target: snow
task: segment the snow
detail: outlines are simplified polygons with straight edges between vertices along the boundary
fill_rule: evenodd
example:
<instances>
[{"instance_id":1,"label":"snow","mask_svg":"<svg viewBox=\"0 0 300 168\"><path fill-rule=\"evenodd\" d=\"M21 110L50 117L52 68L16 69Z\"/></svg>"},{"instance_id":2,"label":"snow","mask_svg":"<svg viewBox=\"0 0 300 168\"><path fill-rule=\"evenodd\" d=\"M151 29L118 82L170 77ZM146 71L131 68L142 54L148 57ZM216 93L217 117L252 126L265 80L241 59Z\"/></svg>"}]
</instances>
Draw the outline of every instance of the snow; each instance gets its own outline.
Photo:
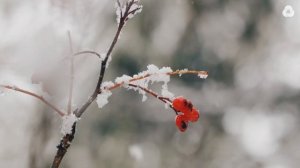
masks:
<instances>
[{"instance_id":1,"label":"snow","mask_svg":"<svg viewBox=\"0 0 300 168\"><path fill-rule=\"evenodd\" d=\"M103 91L99 94L98 94L96 102L97 102L99 108L102 108L103 107L109 102L108 99L112 94L111 91L107 90L101 90Z\"/></svg>"},{"instance_id":2,"label":"snow","mask_svg":"<svg viewBox=\"0 0 300 168\"><path fill-rule=\"evenodd\" d=\"M151 74L157 73L159 70L160 69L156 66L152 64L150 64L146 67L148 68L148 73Z\"/></svg>"},{"instance_id":3,"label":"snow","mask_svg":"<svg viewBox=\"0 0 300 168\"><path fill-rule=\"evenodd\" d=\"M64 135L73 133L72 132L72 128L73 124L79 120L79 118L78 118L73 114L69 114L71 115L66 115L62 117L62 122L61 133Z\"/></svg>"},{"instance_id":4,"label":"snow","mask_svg":"<svg viewBox=\"0 0 300 168\"><path fill-rule=\"evenodd\" d=\"M100 53L100 60L103 61L104 61L107 55L107 53ZM108 56L108 59L106 63L106 67L104 68L108 68L109 65L112 59L112 57L110 56Z\"/></svg>"},{"instance_id":5,"label":"snow","mask_svg":"<svg viewBox=\"0 0 300 168\"><path fill-rule=\"evenodd\" d=\"M173 70L169 67L163 67L160 69L156 66L152 64L151 64L147 66L148 70L143 72L144 74L148 74L152 76L149 77L149 81L153 82L151 83L158 82L162 82L166 84L167 83L170 81L170 77L167 73L173 72L171 71Z\"/></svg>"},{"instance_id":6,"label":"snow","mask_svg":"<svg viewBox=\"0 0 300 168\"><path fill-rule=\"evenodd\" d=\"M131 10L129 11L132 11L137 10L133 13L128 15L129 20L130 19L134 17L134 16L142 11L142 7L144 6L140 5L137 5L136 3L131 6Z\"/></svg>"},{"instance_id":7,"label":"snow","mask_svg":"<svg viewBox=\"0 0 300 168\"><path fill-rule=\"evenodd\" d=\"M174 99L174 94L168 90L168 88L167 84L163 84L165 85L162 85L162 89L161 93L163 97L167 97L172 99L173 97Z\"/></svg>"},{"instance_id":8,"label":"snow","mask_svg":"<svg viewBox=\"0 0 300 168\"><path fill-rule=\"evenodd\" d=\"M121 84L122 83L126 85L130 83L128 82L133 78L127 75L122 75L124 76L119 77L118 76L115 80L116 83Z\"/></svg>"},{"instance_id":9,"label":"snow","mask_svg":"<svg viewBox=\"0 0 300 168\"><path fill-rule=\"evenodd\" d=\"M142 96L142 102L145 102L147 99L147 97L145 93L143 93Z\"/></svg>"},{"instance_id":10,"label":"snow","mask_svg":"<svg viewBox=\"0 0 300 168\"><path fill-rule=\"evenodd\" d=\"M124 75L115 79L115 83L117 84L121 84L122 87L136 91L138 91L142 96L142 100L143 102L147 100L146 92L142 89L140 88L149 89L150 91L149 86L149 82L150 84L157 83L162 83L161 88L161 96L171 99L175 98L174 97L174 94L168 90L168 83L170 80L170 75L168 75L174 71L169 67L165 67L159 68L156 65L150 64L147 66L147 70L141 72L137 74L132 77L127 75ZM207 78L208 74L203 71L204 72L199 72L198 75L199 77L204 79ZM188 69L184 69L179 71L179 76L180 76L184 73L188 72ZM128 85L129 83L138 86L142 88L133 87ZM135 80L130 82L133 78ZM168 107L168 104L165 106Z\"/></svg>"},{"instance_id":11,"label":"snow","mask_svg":"<svg viewBox=\"0 0 300 168\"><path fill-rule=\"evenodd\" d=\"M198 73L198 77L202 79L206 79L208 76L208 74L200 73Z\"/></svg>"},{"instance_id":12,"label":"snow","mask_svg":"<svg viewBox=\"0 0 300 168\"><path fill-rule=\"evenodd\" d=\"M108 56L108 59L106 64L106 68L108 68L108 66L109 66L112 59L112 57L110 56Z\"/></svg>"},{"instance_id":13,"label":"snow","mask_svg":"<svg viewBox=\"0 0 300 168\"><path fill-rule=\"evenodd\" d=\"M170 81L170 77L167 73L173 72L171 71L173 70L169 67L163 67L160 69L156 66L152 64L151 64L147 66L148 70L145 72L151 75L150 80L151 81L153 82L151 83L158 82L162 82L166 83Z\"/></svg>"},{"instance_id":14,"label":"snow","mask_svg":"<svg viewBox=\"0 0 300 168\"><path fill-rule=\"evenodd\" d=\"M148 89L149 85L149 81L152 84L156 82L163 82L161 92L162 96L170 98L174 98L174 94L169 91L167 85L170 80L170 76L167 74L173 71L172 70L170 67L165 67L159 68L156 66L152 64L151 64L147 66L147 70L143 71L138 74L133 76L133 78L144 78L136 81L132 81L131 83L138 86ZM137 91L142 95L142 99L143 103L147 99L145 91L141 89L133 87L129 87L128 85L124 85L122 86L128 89L134 89L132 90ZM132 77L124 76L120 77L122 78L117 78L119 82L122 81L125 83L128 83L131 78ZM148 75L150 76L146 77L144 77Z\"/></svg>"},{"instance_id":15,"label":"snow","mask_svg":"<svg viewBox=\"0 0 300 168\"><path fill-rule=\"evenodd\" d=\"M107 89L115 85L114 84L114 83L110 81L105 81L107 82L103 82L101 86L101 93L97 95L97 99L96 101L98 105L99 108L102 108L103 107L109 102L108 99L112 94L110 90Z\"/></svg>"},{"instance_id":16,"label":"snow","mask_svg":"<svg viewBox=\"0 0 300 168\"><path fill-rule=\"evenodd\" d=\"M115 83L120 85L121 83L122 87L136 91L138 91L142 96L142 100L143 102L147 100L146 92L143 89L127 85L130 83L146 89L149 89L149 81L152 84L156 82L163 82L161 92L162 96L167 97L171 99L174 97L174 94L169 91L167 85L170 80L170 76L167 74L172 72L172 69L169 67L165 67L159 68L156 66L152 64L151 64L147 66L147 70L141 72L137 74L132 77L127 75L124 75L115 79ZM137 78L141 78L141 79L134 81L130 82L130 80L135 79L139 79ZM105 97L102 98L105 99ZM111 95L106 95L109 96Z\"/></svg>"},{"instance_id":17,"label":"snow","mask_svg":"<svg viewBox=\"0 0 300 168\"><path fill-rule=\"evenodd\" d=\"M100 53L100 59L102 62L105 58L107 54L108 53Z\"/></svg>"},{"instance_id":18,"label":"snow","mask_svg":"<svg viewBox=\"0 0 300 168\"><path fill-rule=\"evenodd\" d=\"M116 20L118 24L119 24L121 16L122 16L125 11L125 10L124 6L122 9L116 1L115 8L116 6L116 16L117 14Z\"/></svg>"},{"instance_id":19,"label":"snow","mask_svg":"<svg viewBox=\"0 0 300 168\"><path fill-rule=\"evenodd\" d=\"M150 74L153 74L149 77L149 81L153 82L151 83L158 82L163 82L162 88L161 92L162 96L170 98L173 98L174 96L175 95L168 90L168 85L167 85L170 80L170 76L167 74L173 71L172 70L170 67L163 67L160 69L155 66L155 65L152 64L147 66L149 75Z\"/></svg>"},{"instance_id":20,"label":"snow","mask_svg":"<svg viewBox=\"0 0 300 168\"><path fill-rule=\"evenodd\" d=\"M115 85L114 84L112 81L105 81L107 82L103 82L101 85L101 89L104 90L109 88Z\"/></svg>"}]
</instances>

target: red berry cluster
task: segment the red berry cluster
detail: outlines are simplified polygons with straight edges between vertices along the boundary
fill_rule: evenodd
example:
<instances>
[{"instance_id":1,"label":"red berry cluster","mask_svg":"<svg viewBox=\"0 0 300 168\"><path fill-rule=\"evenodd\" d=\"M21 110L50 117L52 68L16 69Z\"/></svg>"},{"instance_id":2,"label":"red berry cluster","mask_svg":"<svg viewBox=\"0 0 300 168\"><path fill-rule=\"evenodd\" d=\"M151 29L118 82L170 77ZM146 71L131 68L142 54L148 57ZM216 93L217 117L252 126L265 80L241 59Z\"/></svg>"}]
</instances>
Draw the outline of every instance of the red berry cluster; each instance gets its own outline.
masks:
<instances>
[{"instance_id":1,"label":"red berry cluster","mask_svg":"<svg viewBox=\"0 0 300 168\"><path fill-rule=\"evenodd\" d=\"M188 122L196 122L199 118L199 111L193 107L193 104L189 101L183 97L180 96L180 97L175 98L172 103L174 110L178 112L175 119L176 125L181 132L183 132L187 129L188 125Z\"/></svg>"}]
</instances>

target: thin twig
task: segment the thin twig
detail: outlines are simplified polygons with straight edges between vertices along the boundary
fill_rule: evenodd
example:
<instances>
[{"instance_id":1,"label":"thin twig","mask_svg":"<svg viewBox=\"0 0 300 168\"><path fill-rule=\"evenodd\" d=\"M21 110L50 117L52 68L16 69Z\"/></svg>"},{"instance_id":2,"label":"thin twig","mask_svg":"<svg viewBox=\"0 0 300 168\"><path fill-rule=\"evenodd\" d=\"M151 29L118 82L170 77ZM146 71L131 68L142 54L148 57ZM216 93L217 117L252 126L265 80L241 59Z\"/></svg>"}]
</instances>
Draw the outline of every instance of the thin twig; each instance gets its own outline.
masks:
<instances>
[{"instance_id":1,"label":"thin twig","mask_svg":"<svg viewBox=\"0 0 300 168\"><path fill-rule=\"evenodd\" d=\"M101 59L101 58L100 54L94 51L81 51L76 53L72 54L75 56L76 56L84 54L91 54L96 56Z\"/></svg>"},{"instance_id":2,"label":"thin twig","mask_svg":"<svg viewBox=\"0 0 300 168\"><path fill-rule=\"evenodd\" d=\"M165 103L171 103L171 100L169 98L160 96L158 94L151 90L141 86L133 84L129 84L129 86L139 88L151 95Z\"/></svg>"},{"instance_id":3,"label":"thin twig","mask_svg":"<svg viewBox=\"0 0 300 168\"><path fill-rule=\"evenodd\" d=\"M72 102L73 92L74 76L74 65L73 50L72 41L70 31L68 31L68 36L70 48L70 79L69 83L70 81L69 90L69 96L67 108L67 113L70 114L71 114L72 108Z\"/></svg>"},{"instance_id":4,"label":"thin twig","mask_svg":"<svg viewBox=\"0 0 300 168\"><path fill-rule=\"evenodd\" d=\"M61 116L63 116L66 114L60 110L55 106L43 98L42 96L38 95L37 94L27 90L25 90L15 86L4 85L0 85L0 87L1 87L12 90L26 94L34 97L38 99L50 107Z\"/></svg>"},{"instance_id":5,"label":"thin twig","mask_svg":"<svg viewBox=\"0 0 300 168\"><path fill-rule=\"evenodd\" d=\"M141 89L154 97L169 105L169 107L173 109L176 115L178 115L178 111L176 111L172 105L172 103L171 99L170 99L166 97L159 96L158 94L151 90L147 88L137 85L133 84L129 84L129 86L134 87Z\"/></svg>"}]
</instances>

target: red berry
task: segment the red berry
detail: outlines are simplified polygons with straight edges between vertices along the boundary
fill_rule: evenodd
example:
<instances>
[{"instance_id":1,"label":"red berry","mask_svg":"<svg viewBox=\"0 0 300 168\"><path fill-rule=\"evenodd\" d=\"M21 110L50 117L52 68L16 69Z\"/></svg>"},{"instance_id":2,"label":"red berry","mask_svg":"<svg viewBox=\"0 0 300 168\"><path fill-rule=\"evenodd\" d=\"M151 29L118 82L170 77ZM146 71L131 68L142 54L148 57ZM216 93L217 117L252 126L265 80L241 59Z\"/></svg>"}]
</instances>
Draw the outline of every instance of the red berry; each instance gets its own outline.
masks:
<instances>
[{"instance_id":1,"label":"red berry","mask_svg":"<svg viewBox=\"0 0 300 168\"><path fill-rule=\"evenodd\" d=\"M188 113L192 111L193 106L191 102L184 98L185 97L180 96L180 97L175 98L172 103L173 107L176 111L179 111L184 113Z\"/></svg>"},{"instance_id":2,"label":"red berry","mask_svg":"<svg viewBox=\"0 0 300 168\"><path fill-rule=\"evenodd\" d=\"M186 99L180 96L180 97L175 98L172 103L173 107L175 110L180 111L184 108L184 101L186 101Z\"/></svg>"},{"instance_id":3,"label":"red berry","mask_svg":"<svg viewBox=\"0 0 300 168\"><path fill-rule=\"evenodd\" d=\"M184 120L183 119L183 115L177 115L175 119L176 125L181 132L184 132L186 130L188 126L188 122Z\"/></svg>"},{"instance_id":4,"label":"red berry","mask_svg":"<svg viewBox=\"0 0 300 168\"><path fill-rule=\"evenodd\" d=\"M188 121L195 122L199 119L199 113L197 109L193 108L191 112L187 114L184 114L186 117Z\"/></svg>"},{"instance_id":5,"label":"red berry","mask_svg":"<svg viewBox=\"0 0 300 168\"><path fill-rule=\"evenodd\" d=\"M175 111L180 112L182 112L177 115L175 119L176 123L176 125L181 132L183 132L187 129L188 125L188 122L196 122L199 118L199 111L195 108L193 106L191 102L184 98L184 97L181 96L176 98L172 101L172 105Z\"/></svg>"}]
</instances>

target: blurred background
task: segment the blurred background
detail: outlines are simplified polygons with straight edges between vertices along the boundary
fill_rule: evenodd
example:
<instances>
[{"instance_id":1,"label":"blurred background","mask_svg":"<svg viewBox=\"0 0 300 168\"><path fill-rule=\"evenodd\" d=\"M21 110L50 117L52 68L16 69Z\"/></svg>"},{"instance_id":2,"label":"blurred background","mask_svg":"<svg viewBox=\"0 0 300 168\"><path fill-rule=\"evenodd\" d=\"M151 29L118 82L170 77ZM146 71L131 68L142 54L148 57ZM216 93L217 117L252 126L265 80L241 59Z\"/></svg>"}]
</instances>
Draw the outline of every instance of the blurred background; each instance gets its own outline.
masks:
<instances>
[{"instance_id":1,"label":"blurred background","mask_svg":"<svg viewBox=\"0 0 300 168\"><path fill-rule=\"evenodd\" d=\"M105 77L106 82L124 74L131 75L144 70L148 64L154 64L159 67L170 66L173 70L186 68L209 71L209 77L205 80L192 75L171 78L168 89L177 96L182 95L190 99L201 112L200 120L190 125L185 134L178 131L174 122L174 112L170 109L166 109L161 102L151 97L144 103L142 97L135 92L120 88L113 91L110 103L100 110L95 102L91 105L78 123L75 138L60 167L69 168L113 168L117 167L132 168L242 168L297 168L300 163L300 135L299 131L300 87L300 29L300 2L296 0L169 0L142 0L143 11L127 23L113 53L113 58ZM10 84L42 94L46 89L52 93L47 99L65 110L67 102L68 74L68 60L70 53L67 31L71 31L73 51L92 50L101 53L106 51L117 28L114 1L108 0L26 0L0 0L0 83ZM60 130L61 120L51 109L32 97L15 92L1 89L0 100L0 167L23 168L50 167L61 136ZM99 60L92 56L78 56L75 61L75 74L74 109L84 103L95 87L99 70ZM295 12L294 17L287 18L282 16L282 11L286 5L291 5ZM33 74L38 74L41 85L31 83Z\"/></svg>"}]
</instances>

